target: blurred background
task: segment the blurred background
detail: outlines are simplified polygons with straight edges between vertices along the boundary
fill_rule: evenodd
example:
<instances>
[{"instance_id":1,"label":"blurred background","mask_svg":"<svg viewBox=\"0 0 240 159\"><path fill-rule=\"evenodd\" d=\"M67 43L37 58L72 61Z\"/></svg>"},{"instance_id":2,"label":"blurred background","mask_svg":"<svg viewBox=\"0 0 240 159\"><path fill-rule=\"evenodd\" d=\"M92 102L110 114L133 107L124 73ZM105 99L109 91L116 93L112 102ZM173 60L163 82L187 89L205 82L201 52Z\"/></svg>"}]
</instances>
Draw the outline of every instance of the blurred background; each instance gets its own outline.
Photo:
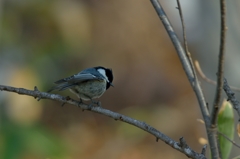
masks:
<instances>
[{"instance_id":1,"label":"blurred background","mask_svg":"<svg viewBox=\"0 0 240 159\"><path fill-rule=\"evenodd\" d=\"M142 0L135 1L131 0L112 1L108 0L54 0L50 1L44 0L0 0L0 84L24 88L33 90L34 86L44 92L53 86L54 81L69 76L89 67L98 66L104 66L112 69L114 74L114 88L110 88L100 99L103 107L123 114L145 122L177 141L182 135L193 149L200 152L206 136L204 125L196 120L202 118L196 98L183 70L173 46L150 1ZM92 112L84 111L76 107L66 104L62 108L59 102L47 100L38 101L31 97L0 91L0 158L5 159L98 159L109 158L116 159L177 158L188 158L170 147L161 141L156 142L154 136L132 126ZM212 79L216 80L217 60L219 50L220 24L219 6L218 1L198 1L184 0L182 6L186 26L189 48L194 60L198 60L205 74ZM225 75L231 85L239 87L240 34L239 23L240 1L227 1L227 18L228 24ZM180 39L182 39L182 31L177 5L175 0L161 1L160 1ZM216 87L200 79L206 100L211 108ZM78 99L68 91L54 93ZM234 148L231 156L236 156L237 152Z\"/></svg>"}]
</instances>

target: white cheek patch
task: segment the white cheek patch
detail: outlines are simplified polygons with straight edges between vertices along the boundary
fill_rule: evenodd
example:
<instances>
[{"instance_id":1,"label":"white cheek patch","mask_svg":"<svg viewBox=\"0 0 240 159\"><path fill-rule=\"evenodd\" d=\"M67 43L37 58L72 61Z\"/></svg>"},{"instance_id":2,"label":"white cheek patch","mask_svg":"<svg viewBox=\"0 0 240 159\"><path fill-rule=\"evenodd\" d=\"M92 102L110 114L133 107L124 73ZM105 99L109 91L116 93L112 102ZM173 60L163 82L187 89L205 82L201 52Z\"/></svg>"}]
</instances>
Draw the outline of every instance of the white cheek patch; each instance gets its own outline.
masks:
<instances>
[{"instance_id":1,"label":"white cheek patch","mask_svg":"<svg viewBox=\"0 0 240 159\"><path fill-rule=\"evenodd\" d=\"M105 70L100 68L100 69L97 70L98 72L104 76L107 81L108 82L109 82L108 77L107 78Z\"/></svg>"}]
</instances>

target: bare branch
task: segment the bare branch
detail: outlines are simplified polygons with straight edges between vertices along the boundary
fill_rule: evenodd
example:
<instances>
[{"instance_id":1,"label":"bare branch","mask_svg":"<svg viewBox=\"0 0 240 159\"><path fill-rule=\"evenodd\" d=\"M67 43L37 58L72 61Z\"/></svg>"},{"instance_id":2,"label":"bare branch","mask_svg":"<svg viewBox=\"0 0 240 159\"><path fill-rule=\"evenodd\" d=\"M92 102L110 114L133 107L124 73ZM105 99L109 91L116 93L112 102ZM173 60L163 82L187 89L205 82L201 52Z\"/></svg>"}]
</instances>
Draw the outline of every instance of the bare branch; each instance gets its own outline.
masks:
<instances>
[{"instance_id":1,"label":"bare branch","mask_svg":"<svg viewBox=\"0 0 240 159\"><path fill-rule=\"evenodd\" d=\"M187 41L186 32L184 20L182 12L181 5L179 1L180 0L177 0L177 2L178 8L177 8L179 11L181 21L183 32L183 37L185 49L186 53L191 56L192 55L188 54L189 50L188 49Z\"/></svg>"},{"instance_id":2,"label":"bare branch","mask_svg":"<svg viewBox=\"0 0 240 159\"><path fill-rule=\"evenodd\" d=\"M159 0L151 0L151 2L155 9L158 15L166 30L169 35L170 39L171 39L174 46L177 52L181 62L182 62L183 68L185 72L187 75L187 77L191 84L193 85L194 80L194 76L192 71L191 68L189 61L187 59L186 54L179 40L170 23L163 9L158 1Z\"/></svg>"},{"instance_id":3,"label":"bare branch","mask_svg":"<svg viewBox=\"0 0 240 159\"><path fill-rule=\"evenodd\" d=\"M207 146L206 144L205 144L202 149L201 155L202 153L205 157Z\"/></svg>"},{"instance_id":4,"label":"bare branch","mask_svg":"<svg viewBox=\"0 0 240 159\"><path fill-rule=\"evenodd\" d=\"M191 66L186 56L186 54L182 47L180 42L177 36L169 22L165 13L158 0L151 0L151 2L153 5L158 15L166 29L173 43L181 62L183 66L183 68L194 91L195 91L202 113L205 123L207 123L211 124L207 121L209 121L209 113L207 109L206 102L199 84L198 80L194 80L193 70L192 72L191 67Z\"/></svg>"},{"instance_id":5,"label":"bare branch","mask_svg":"<svg viewBox=\"0 0 240 159\"><path fill-rule=\"evenodd\" d=\"M211 116L211 122L213 127L217 126L216 125L217 120L217 116L219 109L221 97L223 85L223 70L224 58L226 39L226 7L225 0L220 0L221 19L221 34L220 45L220 49L218 63L217 81L216 91L213 108Z\"/></svg>"},{"instance_id":6,"label":"bare branch","mask_svg":"<svg viewBox=\"0 0 240 159\"><path fill-rule=\"evenodd\" d=\"M232 103L233 107L237 112L239 117L240 117L240 104L239 102L235 97L234 91L233 93L232 91L228 84L226 79L224 78L223 88L225 92L228 97L227 101L230 101Z\"/></svg>"},{"instance_id":7,"label":"bare branch","mask_svg":"<svg viewBox=\"0 0 240 159\"><path fill-rule=\"evenodd\" d=\"M1 91L5 91L17 93L21 95L26 95L34 97L34 98L49 99L57 101L64 103L66 103L77 106L84 110L88 110L96 113L101 114L126 123L130 124L143 130L151 134L157 138L163 141L170 146L177 150L194 159L206 159L205 155L196 152L189 147L182 147L178 145L180 144L169 137L144 122L140 121L137 120L121 114L105 109L101 107L96 107L84 104L74 100L68 97L63 97L59 95L46 93L44 92L40 92L35 86L34 90L29 90L22 88L17 88L9 86L0 85L0 89Z\"/></svg>"},{"instance_id":8,"label":"bare branch","mask_svg":"<svg viewBox=\"0 0 240 159\"><path fill-rule=\"evenodd\" d=\"M199 82L196 75L195 77L194 74L194 70L192 70L192 68L194 69L194 66L191 66L191 64L187 57L187 56L182 46L167 17L163 9L158 0L150 0L156 11L168 34L176 50L183 67L183 68L192 87L197 97L198 102L202 113L205 124L206 129L210 146L212 158L214 159L218 159L219 157L219 150L217 145L216 130L217 129L212 129L211 124L211 122L209 112L207 108L206 102L201 88Z\"/></svg>"},{"instance_id":9,"label":"bare branch","mask_svg":"<svg viewBox=\"0 0 240 159\"><path fill-rule=\"evenodd\" d=\"M188 49L187 40L186 31L185 26L184 19L182 11L181 5L179 0L177 0L177 5L178 5L177 9L178 8L181 21L183 32L183 38L185 50L187 56L191 66L191 70L192 69L195 80L196 80L197 76L196 77L196 72L194 67L192 58L190 53Z\"/></svg>"},{"instance_id":10,"label":"bare branch","mask_svg":"<svg viewBox=\"0 0 240 159\"><path fill-rule=\"evenodd\" d=\"M186 142L184 138L182 137L178 140L180 141L179 146L182 147L183 150L187 152L189 148L189 147ZM188 155L187 157L189 157Z\"/></svg>"}]
</instances>

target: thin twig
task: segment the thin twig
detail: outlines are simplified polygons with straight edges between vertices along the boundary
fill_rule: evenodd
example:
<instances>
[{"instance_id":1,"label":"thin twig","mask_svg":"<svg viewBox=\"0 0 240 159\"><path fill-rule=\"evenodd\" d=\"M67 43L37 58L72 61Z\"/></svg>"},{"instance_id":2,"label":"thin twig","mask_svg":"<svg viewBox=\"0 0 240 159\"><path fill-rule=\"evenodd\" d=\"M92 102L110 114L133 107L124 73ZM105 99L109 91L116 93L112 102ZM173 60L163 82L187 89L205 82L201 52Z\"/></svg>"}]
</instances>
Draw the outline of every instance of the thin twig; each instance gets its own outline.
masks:
<instances>
[{"instance_id":1,"label":"thin twig","mask_svg":"<svg viewBox=\"0 0 240 159\"><path fill-rule=\"evenodd\" d=\"M219 134L225 138L229 141L234 145L239 148L240 148L240 145L239 145L234 141L229 138L224 134L218 131L218 135Z\"/></svg>"},{"instance_id":2,"label":"thin twig","mask_svg":"<svg viewBox=\"0 0 240 159\"><path fill-rule=\"evenodd\" d=\"M207 144L205 144L202 149L202 150L201 154L205 155L206 154Z\"/></svg>"},{"instance_id":3,"label":"thin twig","mask_svg":"<svg viewBox=\"0 0 240 159\"><path fill-rule=\"evenodd\" d=\"M209 79L203 72L198 61L195 61L195 66L197 71L202 79L211 84L216 85L216 81ZM232 89L231 90L235 91L240 92L240 88L231 86L228 86Z\"/></svg>"},{"instance_id":4,"label":"thin twig","mask_svg":"<svg viewBox=\"0 0 240 159\"><path fill-rule=\"evenodd\" d=\"M179 146L179 143L175 141L166 135L162 133L146 123L129 117L109 110L101 107L94 106L90 106L83 103L79 103L79 101L76 101L68 97L63 97L59 95L42 92L38 91L35 86L35 90L29 90L22 88L17 88L9 86L0 85L0 89L1 91L5 91L17 93L22 95L26 95L34 97L34 98L49 99L56 101L59 101L63 103L66 103L80 107L81 109L90 111L101 114L126 123L130 124L143 130L151 134L156 137L156 138L161 140L175 149L194 159L206 159L206 158L203 154L195 152L194 150L189 147L188 148Z\"/></svg>"},{"instance_id":5,"label":"thin twig","mask_svg":"<svg viewBox=\"0 0 240 159\"><path fill-rule=\"evenodd\" d=\"M181 5L179 1L180 0L177 0L177 3L178 7L177 8L179 11L181 21L183 32L183 37L185 49L185 50L188 55L189 50L188 49L187 41L186 32L184 20L182 12ZM190 57L191 57L191 56L189 53Z\"/></svg>"},{"instance_id":6,"label":"thin twig","mask_svg":"<svg viewBox=\"0 0 240 159\"><path fill-rule=\"evenodd\" d=\"M188 151L189 147L186 142L184 138L182 137L178 140L180 141L179 145L184 151ZM189 157L188 155L187 157Z\"/></svg>"},{"instance_id":7,"label":"thin twig","mask_svg":"<svg viewBox=\"0 0 240 159\"><path fill-rule=\"evenodd\" d=\"M179 13L181 21L183 32L183 38L185 50L187 56L191 66L194 77L197 78L195 69L194 67L192 58L188 48L187 39L185 26L184 19L182 11L181 5L179 0L177 0L177 5L178 5L177 9L179 10Z\"/></svg>"},{"instance_id":8,"label":"thin twig","mask_svg":"<svg viewBox=\"0 0 240 159\"><path fill-rule=\"evenodd\" d=\"M205 124L206 129L210 146L211 151L212 159L218 159L219 157L219 150L217 144L217 139L215 135L216 133L216 129L212 129L211 124L210 116L207 107L205 99L197 77L195 77L189 60L188 59L186 54L182 46L167 17L163 9L158 0L150 0L156 11L168 34L175 48L181 62L184 70L191 85L195 93L201 110Z\"/></svg>"},{"instance_id":9,"label":"thin twig","mask_svg":"<svg viewBox=\"0 0 240 159\"><path fill-rule=\"evenodd\" d=\"M220 46L218 62L217 82L216 91L213 107L211 117L211 122L213 127L215 127L217 122L217 116L219 109L221 97L223 85L223 79L224 75L223 71L224 59L226 40L226 7L225 0L220 0L221 19L221 33Z\"/></svg>"}]
</instances>

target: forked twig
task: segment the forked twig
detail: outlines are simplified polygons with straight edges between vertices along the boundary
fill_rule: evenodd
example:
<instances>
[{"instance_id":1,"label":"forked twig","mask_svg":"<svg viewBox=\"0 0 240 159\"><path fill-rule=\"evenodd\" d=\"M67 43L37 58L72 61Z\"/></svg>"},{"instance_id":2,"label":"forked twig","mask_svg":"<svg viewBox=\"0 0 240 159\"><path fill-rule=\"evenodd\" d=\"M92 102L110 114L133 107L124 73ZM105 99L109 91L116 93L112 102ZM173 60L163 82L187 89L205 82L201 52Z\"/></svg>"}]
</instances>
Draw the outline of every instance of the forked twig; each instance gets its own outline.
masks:
<instances>
[{"instance_id":1,"label":"forked twig","mask_svg":"<svg viewBox=\"0 0 240 159\"><path fill-rule=\"evenodd\" d=\"M195 66L197 71L202 79L209 83L213 85L216 85L216 81L210 79L204 74L198 61L195 61ZM240 88L231 86L228 86L233 90L239 92L240 92Z\"/></svg>"}]
</instances>

